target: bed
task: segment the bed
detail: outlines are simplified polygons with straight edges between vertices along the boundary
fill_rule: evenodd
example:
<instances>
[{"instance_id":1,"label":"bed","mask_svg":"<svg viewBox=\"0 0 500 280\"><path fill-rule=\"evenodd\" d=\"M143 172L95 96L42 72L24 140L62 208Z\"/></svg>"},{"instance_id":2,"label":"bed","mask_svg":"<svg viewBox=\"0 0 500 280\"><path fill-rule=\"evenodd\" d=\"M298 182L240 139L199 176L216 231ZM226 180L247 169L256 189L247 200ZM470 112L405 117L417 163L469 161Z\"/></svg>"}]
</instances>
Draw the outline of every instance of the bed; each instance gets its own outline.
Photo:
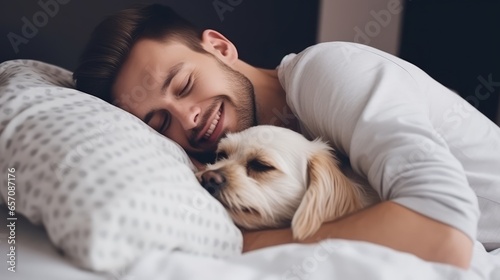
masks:
<instances>
[{"instance_id":1,"label":"bed","mask_svg":"<svg viewBox=\"0 0 500 280\"><path fill-rule=\"evenodd\" d=\"M145 255L139 256L127 273L97 273L82 269L72 263L52 245L43 227L33 225L26 219L20 217L16 234L19 246L16 253L18 257L16 272L9 272L5 265L0 272L1 279L23 280L36 279L64 280L71 279L99 280L172 279L325 279L427 279L465 279L500 279L500 253L485 253L480 244L476 245L471 271L467 272L460 271L449 266L424 262L412 256L367 243L342 240L329 240L317 245L288 245L265 249L226 259L205 258L177 251L173 252L152 251ZM0 252L5 256L8 247L5 241L8 234L6 227L2 227L0 234ZM1 207L1 219L5 221L7 217L6 208Z\"/></svg>"},{"instance_id":2,"label":"bed","mask_svg":"<svg viewBox=\"0 0 500 280\"><path fill-rule=\"evenodd\" d=\"M0 166L2 170L0 186L1 202L0 215L6 226L0 227L0 251L6 261L0 273L2 279L250 279L500 279L500 250L487 253L480 243L476 243L471 270L463 271L447 265L425 262L413 256L370 243L333 239L310 245L288 244L241 254L242 236L220 204L200 186L193 174L194 167L187 156L177 144L165 138L130 114L99 99L74 89L70 71L36 60L12 60L0 64Z\"/></svg>"}]
</instances>

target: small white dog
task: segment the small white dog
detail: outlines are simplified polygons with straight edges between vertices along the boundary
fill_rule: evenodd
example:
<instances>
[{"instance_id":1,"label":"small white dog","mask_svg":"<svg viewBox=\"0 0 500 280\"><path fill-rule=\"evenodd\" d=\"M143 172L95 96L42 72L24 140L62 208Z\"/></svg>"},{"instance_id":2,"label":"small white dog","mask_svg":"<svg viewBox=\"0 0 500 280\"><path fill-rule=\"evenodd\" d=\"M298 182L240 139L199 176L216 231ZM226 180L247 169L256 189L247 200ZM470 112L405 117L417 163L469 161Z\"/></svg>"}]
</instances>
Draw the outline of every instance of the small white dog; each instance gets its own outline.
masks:
<instances>
[{"instance_id":1,"label":"small white dog","mask_svg":"<svg viewBox=\"0 0 500 280\"><path fill-rule=\"evenodd\" d=\"M207 165L206 170L198 172L196 175L202 186L221 202L237 225L246 229L258 229L291 226L295 240L302 240L314 234L324 222L330 221L365 207L379 201L378 196L372 188L351 170L344 170L349 176L342 172L340 165L331 148L324 142L318 139L310 141L298 133L281 127L264 125L253 127L238 133L229 134L219 142L216 163Z\"/></svg>"}]
</instances>

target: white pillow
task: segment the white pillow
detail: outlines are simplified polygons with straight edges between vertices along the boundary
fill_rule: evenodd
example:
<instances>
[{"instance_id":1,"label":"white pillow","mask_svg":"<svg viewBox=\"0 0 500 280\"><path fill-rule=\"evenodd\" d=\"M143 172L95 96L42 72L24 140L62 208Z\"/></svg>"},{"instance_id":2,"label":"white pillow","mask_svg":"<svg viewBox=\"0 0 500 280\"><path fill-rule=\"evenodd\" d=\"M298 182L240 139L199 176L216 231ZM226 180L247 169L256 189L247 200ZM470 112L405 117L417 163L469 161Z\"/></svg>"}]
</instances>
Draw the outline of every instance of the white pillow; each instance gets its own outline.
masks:
<instances>
[{"instance_id":1,"label":"white pillow","mask_svg":"<svg viewBox=\"0 0 500 280\"><path fill-rule=\"evenodd\" d=\"M79 265L92 270L114 272L125 268L152 249L179 250L208 256L225 257L241 254L242 236L220 203L210 196L198 183L193 173L194 167L185 153L176 143L162 136L134 116L97 98L74 89L70 71L51 65L33 60L14 60L0 64L0 164L3 178L0 183L1 197L5 204L11 194L15 201L15 212L27 217L32 223L44 225L52 242ZM9 167L15 169L15 194L8 192L7 177Z\"/></svg>"}]
</instances>

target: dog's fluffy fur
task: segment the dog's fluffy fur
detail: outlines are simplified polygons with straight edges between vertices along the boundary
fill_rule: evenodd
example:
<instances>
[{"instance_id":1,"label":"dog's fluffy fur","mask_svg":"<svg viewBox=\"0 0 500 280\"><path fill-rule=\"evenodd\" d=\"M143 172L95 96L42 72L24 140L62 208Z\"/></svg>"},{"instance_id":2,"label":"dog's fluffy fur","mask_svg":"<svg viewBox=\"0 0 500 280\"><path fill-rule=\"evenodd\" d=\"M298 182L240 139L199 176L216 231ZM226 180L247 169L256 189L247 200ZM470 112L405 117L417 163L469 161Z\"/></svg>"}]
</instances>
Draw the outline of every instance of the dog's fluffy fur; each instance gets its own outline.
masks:
<instances>
[{"instance_id":1,"label":"dog's fluffy fur","mask_svg":"<svg viewBox=\"0 0 500 280\"><path fill-rule=\"evenodd\" d=\"M246 229L276 228L291 225L294 238L300 240L307 238L316 232L323 222L330 221L370 205L378 201L378 195L360 177L350 170L344 173L331 148L324 142L318 139L311 141L291 130L275 126L256 126L238 133L228 134L220 143L217 150L218 158L214 164L207 165L207 169L196 174L202 185L223 204L236 224ZM350 179L346 174L350 174Z\"/></svg>"}]
</instances>

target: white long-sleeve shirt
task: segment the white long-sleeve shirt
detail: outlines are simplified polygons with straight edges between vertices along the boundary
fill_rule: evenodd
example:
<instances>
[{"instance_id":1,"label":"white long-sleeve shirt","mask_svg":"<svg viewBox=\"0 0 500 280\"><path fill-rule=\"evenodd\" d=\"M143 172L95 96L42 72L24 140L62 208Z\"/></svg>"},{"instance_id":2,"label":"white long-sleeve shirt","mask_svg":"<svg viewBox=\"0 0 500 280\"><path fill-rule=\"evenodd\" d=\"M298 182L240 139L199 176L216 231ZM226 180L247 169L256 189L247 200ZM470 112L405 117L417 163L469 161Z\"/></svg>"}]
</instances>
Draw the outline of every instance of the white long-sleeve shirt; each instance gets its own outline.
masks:
<instances>
[{"instance_id":1,"label":"white long-sleeve shirt","mask_svg":"<svg viewBox=\"0 0 500 280\"><path fill-rule=\"evenodd\" d=\"M312 138L320 137L327 141L339 151L349 156L353 169L367 178L383 200L391 200L424 215L459 229L473 239L478 239L487 249L500 248L500 128L488 119L462 98L433 79L417 67L392 55L364 45L342 42L329 42L310 47L300 53L285 56L277 68L280 81L287 94L287 102L294 114L299 118L304 134Z\"/></svg>"}]
</instances>

